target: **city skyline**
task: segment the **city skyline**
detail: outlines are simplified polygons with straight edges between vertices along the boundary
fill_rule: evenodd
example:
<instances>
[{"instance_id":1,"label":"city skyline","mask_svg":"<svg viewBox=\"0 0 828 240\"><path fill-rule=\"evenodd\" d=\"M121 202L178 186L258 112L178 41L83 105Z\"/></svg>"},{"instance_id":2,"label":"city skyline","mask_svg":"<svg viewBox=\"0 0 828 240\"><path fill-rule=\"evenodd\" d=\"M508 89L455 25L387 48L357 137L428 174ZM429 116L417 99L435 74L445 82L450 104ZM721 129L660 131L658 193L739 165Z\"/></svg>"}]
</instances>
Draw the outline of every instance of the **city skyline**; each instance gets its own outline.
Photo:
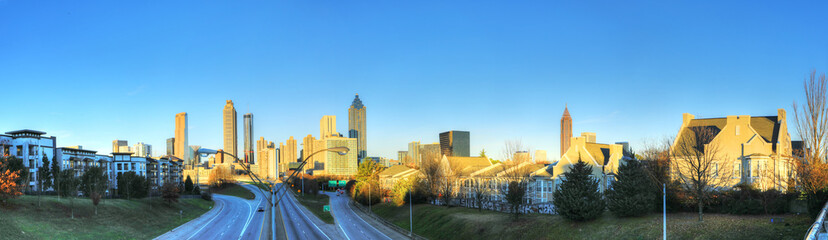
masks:
<instances>
[{"instance_id":1,"label":"city skyline","mask_svg":"<svg viewBox=\"0 0 828 240\"><path fill-rule=\"evenodd\" d=\"M441 3L444 8L424 8L420 5L407 6L335 4L330 10L318 10L313 3L287 3L284 7L204 5L185 13L164 11L184 7L186 3L125 6L135 10L112 16L84 3L56 3L45 8L34 3L7 0L0 9L0 22L26 22L30 24L0 24L0 33L16 37L0 39L0 78L7 89L32 89L3 93L9 99L28 99L5 107L19 117L0 119L4 130L39 129L58 137L58 146L79 145L105 153L114 138L156 146L152 155L162 155L161 148L175 131L171 119L178 112L188 112L189 144L222 149L222 122L217 115L218 108L226 99L233 99L240 111L257 115L256 136L276 142L317 132L320 115L339 115L337 132L346 133L347 107L356 92L372 110L365 118L372 125L367 137L370 156L393 158L411 142L437 143L439 133L453 128L474 132L470 153L476 156L483 147L496 159L506 140L520 139L533 150L546 150L551 161L560 155L559 120L564 106L571 106L573 137L583 132L599 132L599 142L629 142L635 148L645 140L675 135L681 124L681 113L690 113L700 118L727 115L773 116L780 107L792 113L791 103L801 100L802 82L812 70L827 72L828 30L808 27L822 20L822 2L750 6L747 12L742 4L643 6L614 3L596 6L578 3L558 7L543 2L519 4L495 3L489 4ZM718 89L773 93L745 104L738 92L727 94ZM204 18L226 19L224 14L245 16L228 22L195 21ZM325 39L327 33L342 41L335 43L310 39ZM88 111L106 111L105 117L91 118ZM322 95L309 97L303 92L324 91ZM286 22L302 22L309 26L292 26ZM142 106L142 112L122 106ZM83 106L87 112L79 113L76 106ZM502 114L504 108L516 114ZM158 18L147 20L145 13Z\"/></svg>"}]
</instances>

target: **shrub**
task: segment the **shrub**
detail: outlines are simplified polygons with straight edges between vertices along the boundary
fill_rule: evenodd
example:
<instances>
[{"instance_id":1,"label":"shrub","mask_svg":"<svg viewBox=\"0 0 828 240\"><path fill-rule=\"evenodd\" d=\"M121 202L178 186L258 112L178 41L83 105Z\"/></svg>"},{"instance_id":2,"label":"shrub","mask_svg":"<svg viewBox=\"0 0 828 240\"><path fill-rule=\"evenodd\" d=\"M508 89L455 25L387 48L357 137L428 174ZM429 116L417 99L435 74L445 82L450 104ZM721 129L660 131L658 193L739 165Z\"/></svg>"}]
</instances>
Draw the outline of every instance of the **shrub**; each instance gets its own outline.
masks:
<instances>
[{"instance_id":1,"label":"shrub","mask_svg":"<svg viewBox=\"0 0 828 240\"><path fill-rule=\"evenodd\" d=\"M212 195L209 191L205 191L201 193L201 198L208 201L212 201Z\"/></svg>"}]
</instances>

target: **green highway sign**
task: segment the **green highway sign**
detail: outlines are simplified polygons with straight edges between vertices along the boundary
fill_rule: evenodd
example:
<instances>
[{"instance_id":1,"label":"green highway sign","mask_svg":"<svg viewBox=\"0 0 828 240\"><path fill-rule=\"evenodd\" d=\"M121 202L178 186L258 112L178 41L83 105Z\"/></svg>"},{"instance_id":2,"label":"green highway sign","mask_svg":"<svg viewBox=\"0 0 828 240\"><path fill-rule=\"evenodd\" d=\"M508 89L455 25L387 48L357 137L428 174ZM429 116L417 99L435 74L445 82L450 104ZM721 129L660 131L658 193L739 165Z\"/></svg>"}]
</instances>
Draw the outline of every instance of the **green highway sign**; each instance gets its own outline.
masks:
<instances>
[{"instance_id":1,"label":"green highway sign","mask_svg":"<svg viewBox=\"0 0 828 240\"><path fill-rule=\"evenodd\" d=\"M337 181L335 180L330 180L328 184L329 187L336 187L337 185Z\"/></svg>"},{"instance_id":2,"label":"green highway sign","mask_svg":"<svg viewBox=\"0 0 828 240\"><path fill-rule=\"evenodd\" d=\"M323 211L328 212L330 212L330 206L328 205L324 205L323 207Z\"/></svg>"},{"instance_id":3,"label":"green highway sign","mask_svg":"<svg viewBox=\"0 0 828 240\"><path fill-rule=\"evenodd\" d=\"M339 183L339 187L345 187L347 183L347 181L345 180L340 180Z\"/></svg>"}]
</instances>

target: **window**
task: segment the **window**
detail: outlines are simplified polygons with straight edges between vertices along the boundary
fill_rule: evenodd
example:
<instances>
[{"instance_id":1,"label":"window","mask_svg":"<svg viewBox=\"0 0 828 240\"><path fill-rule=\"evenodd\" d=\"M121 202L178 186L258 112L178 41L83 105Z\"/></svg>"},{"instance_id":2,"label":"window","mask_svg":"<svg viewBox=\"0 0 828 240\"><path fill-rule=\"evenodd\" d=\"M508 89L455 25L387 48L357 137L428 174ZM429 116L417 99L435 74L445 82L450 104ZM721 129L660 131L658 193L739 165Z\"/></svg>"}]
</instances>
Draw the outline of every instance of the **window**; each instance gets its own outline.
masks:
<instances>
[{"instance_id":1,"label":"window","mask_svg":"<svg viewBox=\"0 0 828 240\"><path fill-rule=\"evenodd\" d=\"M735 134L737 137L740 133L740 126L737 125L735 128Z\"/></svg>"},{"instance_id":2,"label":"window","mask_svg":"<svg viewBox=\"0 0 828 240\"><path fill-rule=\"evenodd\" d=\"M733 174L733 178L741 178L741 163L737 162L738 163L734 163Z\"/></svg>"},{"instance_id":3,"label":"window","mask_svg":"<svg viewBox=\"0 0 828 240\"><path fill-rule=\"evenodd\" d=\"M712 170L713 170L712 172L713 178L718 178L719 168L718 163L713 163Z\"/></svg>"},{"instance_id":4,"label":"window","mask_svg":"<svg viewBox=\"0 0 828 240\"><path fill-rule=\"evenodd\" d=\"M23 149L22 146L17 146L16 149L16 156L22 156Z\"/></svg>"}]
</instances>

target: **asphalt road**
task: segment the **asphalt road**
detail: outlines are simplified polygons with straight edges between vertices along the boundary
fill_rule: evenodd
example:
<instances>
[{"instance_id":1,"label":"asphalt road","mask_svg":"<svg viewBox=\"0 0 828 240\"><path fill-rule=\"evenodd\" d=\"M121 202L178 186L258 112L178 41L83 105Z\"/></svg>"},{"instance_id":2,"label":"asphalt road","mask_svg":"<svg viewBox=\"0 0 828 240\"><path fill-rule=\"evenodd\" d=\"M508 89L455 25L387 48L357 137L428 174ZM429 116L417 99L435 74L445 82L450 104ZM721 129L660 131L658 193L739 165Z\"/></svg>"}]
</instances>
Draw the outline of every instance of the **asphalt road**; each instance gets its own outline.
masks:
<instances>
[{"instance_id":1,"label":"asphalt road","mask_svg":"<svg viewBox=\"0 0 828 240\"><path fill-rule=\"evenodd\" d=\"M266 211L262 212L257 212L258 206L267 209L267 201L262 195L253 185L242 185L251 190L257 197L253 200L248 200L232 196L228 196L219 194L214 194L213 199L216 203L214 209L200 217L189 222L155 239L270 239L269 230L263 227L266 222L270 218Z\"/></svg>"},{"instance_id":2,"label":"asphalt road","mask_svg":"<svg viewBox=\"0 0 828 240\"><path fill-rule=\"evenodd\" d=\"M324 240L329 240L332 238L324 233L321 228L311 221L309 217L299 208L302 208L290 193L283 193L281 202L279 204L286 232L288 239L301 239Z\"/></svg>"},{"instance_id":3,"label":"asphalt road","mask_svg":"<svg viewBox=\"0 0 828 240\"><path fill-rule=\"evenodd\" d=\"M350 198L344 195L338 197L335 192L326 192L330 197L331 210L335 219L335 221L341 231L343 231L347 239L354 240L361 239L372 240L391 240L391 238L387 236L371 225L355 213L353 209L347 204L350 204Z\"/></svg>"}]
</instances>

